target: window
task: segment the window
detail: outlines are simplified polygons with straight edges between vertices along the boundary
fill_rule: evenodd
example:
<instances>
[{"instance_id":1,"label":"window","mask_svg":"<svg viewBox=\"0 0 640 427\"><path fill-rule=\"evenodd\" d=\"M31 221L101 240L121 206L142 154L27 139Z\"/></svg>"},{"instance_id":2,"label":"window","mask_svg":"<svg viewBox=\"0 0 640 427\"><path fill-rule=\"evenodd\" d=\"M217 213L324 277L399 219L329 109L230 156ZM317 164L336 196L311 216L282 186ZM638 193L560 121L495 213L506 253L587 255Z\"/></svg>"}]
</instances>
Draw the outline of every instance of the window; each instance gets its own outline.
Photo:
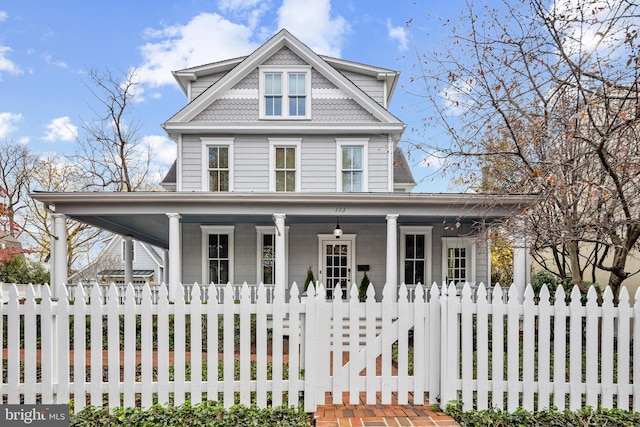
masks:
<instances>
[{"instance_id":1,"label":"window","mask_svg":"<svg viewBox=\"0 0 640 427\"><path fill-rule=\"evenodd\" d=\"M336 139L337 153L337 174L336 178L337 186L336 191L341 192L364 192L368 191L368 170L367 166L368 152L368 139L344 139L340 138Z\"/></svg>"},{"instance_id":2,"label":"window","mask_svg":"<svg viewBox=\"0 0 640 427\"><path fill-rule=\"evenodd\" d=\"M209 283L220 284L233 283L233 226L201 226L202 234L203 260L203 283Z\"/></svg>"},{"instance_id":3,"label":"window","mask_svg":"<svg viewBox=\"0 0 640 427\"><path fill-rule=\"evenodd\" d=\"M233 161L233 138L201 138L202 144L203 174L202 191L221 192L228 192L233 190L233 183L231 166Z\"/></svg>"},{"instance_id":4,"label":"window","mask_svg":"<svg viewBox=\"0 0 640 427\"><path fill-rule=\"evenodd\" d=\"M403 282L408 285L415 285L419 283L429 286L432 280L431 276L432 230L432 226L400 226L401 246L401 278Z\"/></svg>"},{"instance_id":5,"label":"window","mask_svg":"<svg viewBox=\"0 0 640 427\"><path fill-rule=\"evenodd\" d=\"M310 67L302 66L296 66L285 70L280 67L264 66L260 68L261 72L260 91L261 95L260 112L260 118L267 119L310 119L310 94L311 90Z\"/></svg>"},{"instance_id":6,"label":"window","mask_svg":"<svg viewBox=\"0 0 640 427\"><path fill-rule=\"evenodd\" d=\"M257 242L257 259L259 260L257 274L257 283L271 284L275 284L275 265L276 237L276 229L272 226L256 226ZM285 239L288 238L288 227L285 227ZM287 246L286 239L285 241L285 247ZM285 250L285 254L287 254L286 249Z\"/></svg>"},{"instance_id":7,"label":"window","mask_svg":"<svg viewBox=\"0 0 640 427\"><path fill-rule=\"evenodd\" d=\"M300 183L301 139L270 139L270 173L270 191L285 192L295 192L300 191Z\"/></svg>"},{"instance_id":8,"label":"window","mask_svg":"<svg viewBox=\"0 0 640 427\"><path fill-rule=\"evenodd\" d=\"M122 239L121 244L121 257L123 262L125 261L125 257L126 251L125 253L126 247L126 241ZM136 246L134 241L132 241L131 244L131 251L132 261L135 261L135 246Z\"/></svg>"},{"instance_id":9,"label":"window","mask_svg":"<svg viewBox=\"0 0 640 427\"><path fill-rule=\"evenodd\" d=\"M466 237L443 237L443 282L448 283L455 282L453 283L475 282L476 247L474 238Z\"/></svg>"}]
</instances>

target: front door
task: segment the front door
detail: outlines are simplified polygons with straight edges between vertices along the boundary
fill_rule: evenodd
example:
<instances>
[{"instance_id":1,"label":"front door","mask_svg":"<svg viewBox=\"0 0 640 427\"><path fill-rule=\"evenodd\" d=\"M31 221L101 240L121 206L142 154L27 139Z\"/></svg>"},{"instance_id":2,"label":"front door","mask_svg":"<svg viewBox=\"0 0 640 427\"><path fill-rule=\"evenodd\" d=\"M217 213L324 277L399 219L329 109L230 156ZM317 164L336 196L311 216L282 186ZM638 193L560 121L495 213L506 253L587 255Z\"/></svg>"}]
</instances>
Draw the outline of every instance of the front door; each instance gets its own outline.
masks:
<instances>
[{"instance_id":1,"label":"front door","mask_svg":"<svg viewBox=\"0 0 640 427\"><path fill-rule=\"evenodd\" d=\"M319 268L321 281L325 286L327 299L339 298L346 299L353 280L353 270L352 266L354 255L355 237L343 236L339 240L332 236L329 238L321 238Z\"/></svg>"}]
</instances>

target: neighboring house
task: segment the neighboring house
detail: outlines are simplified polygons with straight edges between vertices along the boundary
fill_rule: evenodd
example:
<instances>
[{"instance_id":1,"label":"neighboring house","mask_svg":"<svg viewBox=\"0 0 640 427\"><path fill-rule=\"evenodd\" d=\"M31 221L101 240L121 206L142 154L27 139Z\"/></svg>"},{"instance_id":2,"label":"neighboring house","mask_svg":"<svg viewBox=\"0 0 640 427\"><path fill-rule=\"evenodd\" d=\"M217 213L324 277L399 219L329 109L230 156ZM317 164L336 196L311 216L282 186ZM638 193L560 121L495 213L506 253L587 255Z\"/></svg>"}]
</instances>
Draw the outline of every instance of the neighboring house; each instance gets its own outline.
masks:
<instances>
[{"instance_id":1,"label":"neighboring house","mask_svg":"<svg viewBox=\"0 0 640 427\"><path fill-rule=\"evenodd\" d=\"M125 284L126 238L115 235L110 238L105 246L93 262L79 271L69 276L68 283L88 282ZM159 283L164 281L164 273L163 250L146 243L132 240L130 249L132 261L132 284Z\"/></svg>"},{"instance_id":2,"label":"neighboring house","mask_svg":"<svg viewBox=\"0 0 640 427\"><path fill-rule=\"evenodd\" d=\"M167 192L129 193L36 193L31 196L54 209L55 235L63 234L65 218L72 218L166 250L169 285L180 283L282 284L303 283L310 265L317 280L325 284L330 297L335 289L359 282L366 270L379 295L384 283L409 284L454 281L490 282L489 244L483 233L490 224L523 209L532 202L528 196L494 196L477 194L433 194L409 192L415 183L398 143L406 126L387 109L399 78L398 71L318 55L284 29L250 55L176 71L174 75L187 98L187 104L162 126L177 145L177 160L162 183ZM66 266L57 259L66 249L64 239L54 240L54 283L67 283ZM524 271L524 261L517 271Z\"/></svg>"}]
</instances>

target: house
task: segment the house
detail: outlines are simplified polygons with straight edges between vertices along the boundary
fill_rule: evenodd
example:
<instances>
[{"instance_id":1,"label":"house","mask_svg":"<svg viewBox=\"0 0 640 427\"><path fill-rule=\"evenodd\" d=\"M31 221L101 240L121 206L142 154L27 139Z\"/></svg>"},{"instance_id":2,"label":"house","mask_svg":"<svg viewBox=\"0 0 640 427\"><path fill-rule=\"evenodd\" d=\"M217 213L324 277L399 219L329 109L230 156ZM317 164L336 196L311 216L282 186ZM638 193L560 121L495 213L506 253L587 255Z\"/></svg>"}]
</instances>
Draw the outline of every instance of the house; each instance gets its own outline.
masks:
<instances>
[{"instance_id":1,"label":"house","mask_svg":"<svg viewBox=\"0 0 640 427\"><path fill-rule=\"evenodd\" d=\"M105 246L94 261L79 271L69 276L68 283L90 282L123 284L130 282L137 284L147 283L151 284L165 282L163 254L162 250L147 243L132 240L130 248L132 263L131 277L127 280L127 274L125 266L127 244L127 238L116 234L108 239Z\"/></svg>"},{"instance_id":2,"label":"house","mask_svg":"<svg viewBox=\"0 0 640 427\"><path fill-rule=\"evenodd\" d=\"M54 211L54 282L58 287L67 282L66 266L60 261L66 249L64 236L67 217L161 248L166 254L169 288L178 283L274 284L288 288L294 281L302 285L310 266L317 280L325 284L328 298L360 281L366 271L379 296L384 283L409 284L454 281L490 282L489 244L483 233L490 225L526 208L532 202L528 196L512 195L410 193L415 183L398 144L406 125L388 110L400 73L389 69L318 55L286 30L281 30L251 55L175 71L174 76L187 98L187 104L162 125L177 147L177 161L163 181L165 192L119 193L35 193L30 195ZM524 287L526 258L517 255L517 276Z\"/></svg>"}]
</instances>

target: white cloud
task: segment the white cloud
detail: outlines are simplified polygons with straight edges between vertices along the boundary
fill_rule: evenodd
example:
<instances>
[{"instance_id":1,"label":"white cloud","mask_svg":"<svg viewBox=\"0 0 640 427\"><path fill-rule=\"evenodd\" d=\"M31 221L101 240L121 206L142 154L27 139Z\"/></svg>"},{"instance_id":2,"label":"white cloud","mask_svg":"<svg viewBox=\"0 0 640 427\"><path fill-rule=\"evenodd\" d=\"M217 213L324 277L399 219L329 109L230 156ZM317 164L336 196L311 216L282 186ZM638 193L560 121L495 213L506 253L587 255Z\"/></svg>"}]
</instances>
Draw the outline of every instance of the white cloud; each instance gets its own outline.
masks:
<instances>
[{"instance_id":1,"label":"white cloud","mask_svg":"<svg viewBox=\"0 0 640 427\"><path fill-rule=\"evenodd\" d=\"M143 138L144 142L155 156L153 161L163 167L168 167L176 160L177 150L175 142L166 137L158 135L149 135L144 137Z\"/></svg>"},{"instance_id":2,"label":"white cloud","mask_svg":"<svg viewBox=\"0 0 640 427\"><path fill-rule=\"evenodd\" d=\"M3 11L0 11L0 22L5 21L8 17L8 16L7 12Z\"/></svg>"},{"instance_id":3,"label":"white cloud","mask_svg":"<svg viewBox=\"0 0 640 427\"><path fill-rule=\"evenodd\" d=\"M53 60L52 55L47 53L43 55L45 62L49 64L54 65L60 68L68 68L68 64L60 60Z\"/></svg>"},{"instance_id":4,"label":"white cloud","mask_svg":"<svg viewBox=\"0 0 640 427\"><path fill-rule=\"evenodd\" d=\"M251 53L258 45L252 41L252 32L249 27L241 24L236 24L217 14L203 13L196 16L185 25L177 25L165 27L161 29L146 29L146 35L151 41L140 48L143 58L143 64L139 67L141 82L145 87L157 87L175 83L171 72L181 69L245 55Z\"/></svg>"},{"instance_id":5,"label":"white cloud","mask_svg":"<svg viewBox=\"0 0 640 427\"><path fill-rule=\"evenodd\" d=\"M442 152L436 151L429 154L420 160L419 165L422 167L439 169L447 164L447 159Z\"/></svg>"},{"instance_id":6,"label":"white cloud","mask_svg":"<svg viewBox=\"0 0 640 427\"><path fill-rule=\"evenodd\" d=\"M405 28L401 26L395 26L397 27L392 26L390 18L389 20L388 18L386 23L389 37L393 40L398 41L399 45L399 51L406 51L408 48L408 43L406 35Z\"/></svg>"},{"instance_id":7,"label":"white cloud","mask_svg":"<svg viewBox=\"0 0 640 427\"><path fill-rule=\"evenodd\" d=\"M332 17L330 0L284 0L278 12L278 22L279 28L285 28L302 41L311 49L317 53L340 58L342 48L350 29L348 22L341 16Z\"/></svg>"},{"instance_id":8,"label":"white cloud","mask_svg":"<svg viewBox=\"0 0 640 427\"><path fill-rule=\"evenodd\" d=\"M7 58L7 55L13 50L6 46L0 46L0 72L7 72L15 75L22 74L22 71L17 65Z\"/></svg>"},{"instance_id":9,"label":"white cloud","mask_svg":"<svg viewBox=\"0 0 640 427\"><path fill-rule=\"evenodd\" d=\"M244 10L252 8L259 4L265 2L262 0L219 0L218 4L221 10L225 11L232 10L232 11L239 10Z\"/></svg>"},{"instance_id":10,"label":"white cloud","mask_svg":"<svg viewBox=\"0 0 640 427\"><path fill-rule=\"evenodd\" d=\"M47 125L47 132L43 140L53 142L58 141L72 141L76 138L78 133L78 129L76 125L71 124L69 117L65 116L54 119Z\"/></svg>"},{"instance_id":11,"label":"white cloud","mask_svg":"<svg viewBox=\"0 0 640 427\"><path fill-rule=\"evenodd\" d=\"M17 123L23 120L22 114L16 113L4 112L0 114L0 139L8 138L11 133L17 129Z\"/></svg>"}]
</instances>

